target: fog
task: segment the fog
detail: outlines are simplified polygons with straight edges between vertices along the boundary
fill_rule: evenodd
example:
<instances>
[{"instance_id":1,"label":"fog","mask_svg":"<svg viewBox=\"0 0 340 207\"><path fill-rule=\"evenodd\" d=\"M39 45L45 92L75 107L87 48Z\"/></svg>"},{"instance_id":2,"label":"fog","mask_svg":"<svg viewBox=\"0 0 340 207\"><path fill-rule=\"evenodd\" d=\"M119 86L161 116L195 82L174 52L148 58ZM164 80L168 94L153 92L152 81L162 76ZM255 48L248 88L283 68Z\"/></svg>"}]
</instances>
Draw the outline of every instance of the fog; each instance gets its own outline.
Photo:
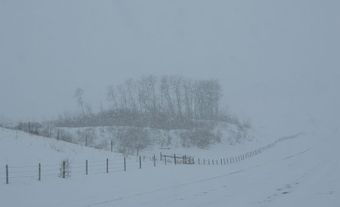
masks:
<instances>
[{"instance_id":1,"label":"fog","mask_svg":"<svg viewBox=\"0 0 340 207\"><path fill-rule=\"evenodd\" d=\"M88 0L39 0L23 1L15 0L0 0L0 116L15 120L35 119L39 120L50 119L65 111L77 110L73 95L76 88L80 87L85 90L85 99L96 108L107 104L105 95L107 86L120 83L129 78L137 78L144 75L181 75L194 79L218 79L224 88L224 101L230 111L244 119L249 119L258 127L270 127L281 130L298 131L306 127L313 128L326 127L336 131L340 123L338 120L340 100L338 92L340 75L339 67L340 41L340 2L335 0L297 0L276 1L266 0L254 1L248 0L244 1L234 0L229 1L177 0L168 1L150 0L141 1L135 0L92 1Z\"/></svg>"}]
</instances>

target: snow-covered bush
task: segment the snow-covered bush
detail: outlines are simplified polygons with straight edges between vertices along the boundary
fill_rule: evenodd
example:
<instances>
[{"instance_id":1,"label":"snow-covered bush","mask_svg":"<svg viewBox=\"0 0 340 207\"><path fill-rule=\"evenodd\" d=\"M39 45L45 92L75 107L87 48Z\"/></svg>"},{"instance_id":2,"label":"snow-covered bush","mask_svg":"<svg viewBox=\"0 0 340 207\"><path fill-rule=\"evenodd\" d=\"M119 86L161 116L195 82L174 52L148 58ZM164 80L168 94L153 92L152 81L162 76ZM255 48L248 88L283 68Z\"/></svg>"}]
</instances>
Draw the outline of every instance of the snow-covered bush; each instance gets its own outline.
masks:
<instances>
[{"instance_id":1,"label":"snow-covered bush","mask_svg":"<svg viewBox=\"0 0 340 207\"><path fill-rule=\"evenodd\" d=\"M219 143L221 140L221 136L222 136L220 132L215 132L211 129L207 128L194 128L196 129L186 131L180 134L183 148L184 147L188 147L195 146L201 148L206 148L211 144L215 143Z\"/></svg>"},{"instance_id":2,"label":"snow-covered bush","mask_svg":"<svg viewBox=\"0 0 340 207\"><path fill-rule=\"evenodd\" d=\"M96 132L94 128L88 127L90 128L87 128L80 130L77 131L78 138L80 138L81 139L77 141L81 143L82 143L86 146L92 146L94 145L94 141L96 138L97 137Z\"/></svg>"},{"instance_id":3,"label":"snow-covered bush","mask_svg":"<svg viewBox=\"0 0 340 207\"><path fill-rule=\"evenodd\" d=\"M147 131L145 129L136 127L129 127L127 128L122 128L118 130L117 137L118 141L117 145L118 151L126 155L135 153L135 151L138 155L140 151L141 150L145 149L149 144L150 146L150 138Z\"/></svg>"}]
</instances>

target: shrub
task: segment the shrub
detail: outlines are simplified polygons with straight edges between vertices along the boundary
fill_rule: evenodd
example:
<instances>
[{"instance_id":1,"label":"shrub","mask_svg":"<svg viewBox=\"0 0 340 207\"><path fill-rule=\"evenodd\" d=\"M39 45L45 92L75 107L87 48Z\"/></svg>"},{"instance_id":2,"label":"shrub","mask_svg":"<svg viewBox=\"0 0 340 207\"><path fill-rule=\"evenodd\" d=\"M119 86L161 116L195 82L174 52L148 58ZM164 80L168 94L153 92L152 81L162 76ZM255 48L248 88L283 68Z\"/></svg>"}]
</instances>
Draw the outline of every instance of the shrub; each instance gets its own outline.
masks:
<instances>
[{"instance_id":1,"label":"shrub","mask_svg":"<svg viewBox=\"0 0 340 207\"><path fill-rule=\"evenodd\" d=\"M132 154L136 152L137 152L138 155L140 151L141 150L145 149L149 144L150 146L150 139L148 134L147 131L142 128L132 127L128 127L130 128L123 128L118 130L117 137L118 141L117 145L118 149L119 152L127 155Z\"/></svg>"},{"instance_id":2,"label":"shrub","mask_svg":"<svg viewBox=\"0 0 340 207\"><path fill-rule=\"evenodd\" d=\"M206 148L211 144L216 143L221 141L221 134L218 132L214 133L212 129L206 128L195 128L195 129L188 131L184 132L180 134L182 142L182 146L185 147L195 146L201 148Z\"/></svg>"}]
</instances>

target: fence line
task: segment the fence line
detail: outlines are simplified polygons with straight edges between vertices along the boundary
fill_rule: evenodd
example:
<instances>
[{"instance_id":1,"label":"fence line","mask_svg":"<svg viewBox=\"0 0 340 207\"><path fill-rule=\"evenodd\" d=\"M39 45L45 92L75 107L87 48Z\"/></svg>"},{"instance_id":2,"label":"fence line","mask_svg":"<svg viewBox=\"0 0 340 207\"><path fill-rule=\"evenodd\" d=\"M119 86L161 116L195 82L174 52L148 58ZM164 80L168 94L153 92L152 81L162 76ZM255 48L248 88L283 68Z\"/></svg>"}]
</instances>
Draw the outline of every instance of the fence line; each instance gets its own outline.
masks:
<instances>
[{"instance_id":1,"label":"fence line","mask_svg":"<svg viewBox=\"0 0 340 207\"><path fill-rule=\"evenodd\" d=\"M57 177L65 179L74 176L96 174L109 174L119 172L126 172L131 169L142 169L146 167L156 167L162 165L167 165L171 164L176 165L223 166L234 164L254 157L273 147L280 142L291 139L296 138L299 134L292 136L279 138L274 142L258 148L252 151L246 152L238 155L211 159L212 158L195 158L191 156L174 154L170 155L160 153L159 158L155 153L152 157L140 156L135 160L124 157L120 159L112 159L108 158L101 160L86 160L82 163L73 163L67 160L62 161L59 165L55 165L38 163L35 165L11 166L6 163L3 174L0 171L0 179L4 181L5 184L9 184L18 180L27 178L34 179L40 182L48 177Z\"/></svg>"}]
</instances>

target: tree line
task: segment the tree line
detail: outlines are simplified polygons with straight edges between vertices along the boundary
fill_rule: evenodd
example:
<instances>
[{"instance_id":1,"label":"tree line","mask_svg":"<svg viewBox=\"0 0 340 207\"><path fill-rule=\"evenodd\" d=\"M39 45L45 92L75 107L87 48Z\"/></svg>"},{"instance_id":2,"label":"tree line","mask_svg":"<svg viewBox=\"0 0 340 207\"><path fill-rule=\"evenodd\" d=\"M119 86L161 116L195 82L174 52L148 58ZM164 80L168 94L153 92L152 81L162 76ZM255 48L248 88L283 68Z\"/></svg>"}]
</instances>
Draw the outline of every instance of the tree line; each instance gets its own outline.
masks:
<instances>
[{"instance_id":1,"label":"tree line","mask_svg":"<svg viewBox=\"0 0 340 207\"><path fill-rule=\"evenodd\" d=\"M155 114L164 114L169 117L196 119L206 119L210 120L218 118L220 102L222 94L221 87L217 80L192 80L177 76L164 76L160 78L153 76L148 76L137 80L130 79L116 86L110 86L107 93L111 106L111 110L116 111L120 111Z\"/></svg>"},{"instance_id":2,"label":"tree line","mask_svg":"<svg viewBox=\"0 0 340 207\"><path fill-rule=\"evenodd\" d=\"M206 125L201 121L218 121L225 120L227 116L221 112L221 106L222 90L220 84L217 80L194 80L188 79L178 76L166 76L158 77L150 75L137 79L130 79L120 84L109 86L107 90L107 99L109 107L97 113L93 113L89 104L85 103L83 97L84 91L81 89L77 89L74 96L81 112L81 115L71 116L64 116L57 121L57 125L65 127L98 126L110 126L115 125L120 126L151 127L164 129L193 128L202 125Z\"/></svg>"},{"instance_id":3,"label":"tree line","mask_svg":"<svg viewBox=\"0 0 340 207\"><path fill-rule=\"evenodd\" d=\"M107 96L108 106L97 112L93 112L92 108L84 99L84 89L78 88L73 95L79 108L79 113L71 115L67 114L54 121L43 123L27 122L19 123L16 128L34 134L66 141L93 147L104 148L108 147L108 142L107 137L101 144L99 137L105 137L105 134L110 134L110 141L114 144L117 151L126 154L130 154L137 153L155 142L164 142L163 138L152 136L158 129L163 130L167 139L165 146L171 146L173 133L176 132L176 136L180 140L183 147L197 146L195 147L205 148L212 144L221 142L222 133L217 126L221 126L235 128L232 140L239 141L247 136L247 132L250 127L249 123L240 121L236 117L229 115L222 110L222 90L220 84L217 80L194 80L188 79L178 76L164 76L160 77L152 76L147 76L137 79L130 79L120 84L107 87ZM99 127L107 126L107 131L98 134L95 129ZM73 127L78 128L76 134L69 133L68 127ZM221 125L220 122L225 122Z\"/></svg>"}]
</instances>

